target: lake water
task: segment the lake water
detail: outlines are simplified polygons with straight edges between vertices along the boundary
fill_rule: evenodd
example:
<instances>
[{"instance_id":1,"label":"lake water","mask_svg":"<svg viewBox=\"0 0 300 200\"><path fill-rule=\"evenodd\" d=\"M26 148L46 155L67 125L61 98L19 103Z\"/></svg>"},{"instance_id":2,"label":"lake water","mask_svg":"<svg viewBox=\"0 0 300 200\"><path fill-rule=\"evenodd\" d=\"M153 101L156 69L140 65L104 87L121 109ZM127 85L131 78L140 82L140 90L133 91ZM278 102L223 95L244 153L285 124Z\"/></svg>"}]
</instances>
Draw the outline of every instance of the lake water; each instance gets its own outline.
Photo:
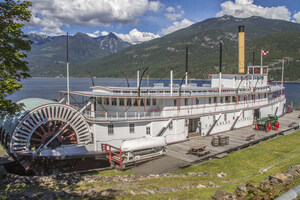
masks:
<instances>
[{"instance_id":1,"label":"lake water","mask_svg":"<svg viewBox=\"0 0 300 200\"><path fill-rule=\"evenodd\" d=\"M8 98L11 99L15 102L25 98L37 97L41 98L52 99L58 99L58 90L66 90L66 78L29 78L31 79L26 79L19 82L23 85L23 89L14 93ZM294 106L300 106L300 83L283 83L286 88L286 92L287 104L290 105L292 101ZM92 82L90 78L70 78L70 90L82 91L91 90ZM127 82L125 79L113 78L94 78L95 85L116 86L127 86ZM164 83L165 87L169 85L169 80L165 80L149 79L149 85L151 88L155 82ZM200 87L203 83L207 84L210 81L192 80L192 83L196 83ZM136 79L129 79L129 86L136 86L137 84ZM142 86L147 86L148 84L147 80L143 80ZM180 84L182 82L179 80L174 80L174 83Z\"/></svg>"}]
</instances>

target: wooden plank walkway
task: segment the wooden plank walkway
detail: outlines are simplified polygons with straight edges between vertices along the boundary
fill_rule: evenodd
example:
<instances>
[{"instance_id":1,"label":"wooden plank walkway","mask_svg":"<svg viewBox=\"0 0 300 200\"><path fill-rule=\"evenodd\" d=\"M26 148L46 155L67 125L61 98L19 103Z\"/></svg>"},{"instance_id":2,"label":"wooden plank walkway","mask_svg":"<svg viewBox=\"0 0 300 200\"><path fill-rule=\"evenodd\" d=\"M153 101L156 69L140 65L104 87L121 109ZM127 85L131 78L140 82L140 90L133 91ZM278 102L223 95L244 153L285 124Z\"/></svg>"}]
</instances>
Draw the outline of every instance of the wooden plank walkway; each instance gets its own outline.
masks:
<instances>
[{"instance_id":1,"label":"wooden plank walkway","mask_svg":"<svg viewBox=\"0 0 300 200\"><path fill-rule=\"evenodd\" d=\"M171 157L194 164L202 162L206 160L214 158L239 149L247 147L260 142L277 136L286 134L290 132L294 132L295 128L299 126L299 119L298 117L300 113L299 111L295 111L285 115L279 119L280 127L277 131L272 129L269 133L263 130L256 131L253 125L247 127L241 128L226 132L217 134L214 134L214 136L222 135L225 136L229 136L229 144L224 146L220 146L216 147L212 146L211 142L213 137L209 136L202 137L200 136L196 136L187 141L181 143L173 144L167 146L167 156ZM210 150L209 154L199 157L195 155L188 154L188 150L193 146L202 145L206 145L206 150ZM255 139L246 140L248 136L252 135L255 134ZM288 127L292 122L296 122L292 127Z\"/></svg>"}]
</instances>

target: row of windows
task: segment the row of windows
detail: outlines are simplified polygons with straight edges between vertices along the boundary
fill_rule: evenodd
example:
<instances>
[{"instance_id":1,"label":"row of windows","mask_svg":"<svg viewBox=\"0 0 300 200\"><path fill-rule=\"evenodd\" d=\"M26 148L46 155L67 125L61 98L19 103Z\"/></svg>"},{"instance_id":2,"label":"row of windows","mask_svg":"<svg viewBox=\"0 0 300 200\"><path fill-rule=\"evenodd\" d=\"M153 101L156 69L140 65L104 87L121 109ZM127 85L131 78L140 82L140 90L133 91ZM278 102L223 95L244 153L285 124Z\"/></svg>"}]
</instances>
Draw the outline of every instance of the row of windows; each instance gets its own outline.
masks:
<instances>
[{"instance_id":1,"label":"row of windows","mask_svg":"<svg viewBox=\"0 0 300 200\"><path fill-rule=\"evenodd\" d=\"M138 106L138 99L136 98L125 98L127 99L121 98L107 98L97 97L97 99L96 103L100 104L101 105L105 105L120 106L124 106L126 104L128 106ZM144 106L146 102L147 107L148 106L153 106L157 105L157 100L155 99L148 99L148 97L145 101L142 97L140 100L140 106Z\"/></svg>"},{"instance_id":2,"label":"row of windows","mask_svg":"<svg viewBox=\"0 0 300 200\"><path fill-rule=\"evenodd\" d=\"M142 94L155 94L153 93L160 94L168 94L172 92L169 90L154 90L156 91L150 90L152 91L141 91ZM185 90L181 91L182 95L184 93L188 94L195 93L202 93L213 92L217 92L217 90L204 90L194 91ZM122 94L137 94L137 91L121 91L123 92L115 90L112 92L118 94L124 93ZM173 90L174 95L175 94L180 92L177 90ZM229 91L234 91L232 90L226 90Z\"/></svg>"},{"instance_id":3,"label":"row of windows","mask_svg":"<svg viewBox=\"0 0 300 200\"><path fill-rule=\"evenodd\" d=\"M107 98L97 97L97 101L95 102L101 105L122 106L138 106L138 98ZM140 99L140 106L156 106L157 104L157 99L152 98L154 99L145 98L147 99L141 98ZM237 102L237 97L235 96L226 96L224 97L219 97L219 103L224 103ZM252 100L254 99L254 95L249 95L247 96L238 96L240 102L241 101ZM218 97L208 97L208 103L210 104L217 103L217 101ZM267 94L265 93L263 94L257 94L255 98L256 99L267 98ZM273 94L273 98L277 97L281 95L281 93L277 92L269 94L269 99L270 97L271 99ZM184 105L191 105L190 98L185 98L184 101ZM195 98L195 104L198 105L200 104L200 98ZM174 99L173 101L173 105L176 106L178 105L178 99Z\"/></svg>"},{"instance_id":4,"label":"row of windows","mask_svg":"<svg viewBox=\"0 0 300 200\"><path fill-rule=\"evenodd\" d=\"M108 135L114 135L114 126L115 125L112 124L108 125ZM135 125L134 123L130 123L129 126L129 133L133 134L134 132L135 134ZM146 129L146 134L149 135L151 134L151 130L149 126L147 126ZM172 125L171 125L172 127L174 126ZM170 124L172 124L171 122ZM169 126L170 128L170 125Z\"/></svg>"}]
</instances>

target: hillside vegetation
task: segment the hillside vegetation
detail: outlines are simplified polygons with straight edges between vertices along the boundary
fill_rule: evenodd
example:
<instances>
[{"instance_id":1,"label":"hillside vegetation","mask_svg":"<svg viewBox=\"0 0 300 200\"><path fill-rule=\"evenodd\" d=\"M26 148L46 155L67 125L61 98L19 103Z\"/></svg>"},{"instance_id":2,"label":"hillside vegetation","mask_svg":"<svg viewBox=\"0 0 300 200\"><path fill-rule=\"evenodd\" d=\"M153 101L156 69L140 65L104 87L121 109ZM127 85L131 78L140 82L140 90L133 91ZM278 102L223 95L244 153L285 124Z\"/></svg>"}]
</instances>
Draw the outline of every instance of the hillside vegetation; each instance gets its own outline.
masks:
<instances>
[{"instance_id":1,"label":"hillside vegetation","mask_svg":"<svg viewBox=\"0 0 300 200\"><path fill-rule=\"evenodd\" d=\"M183 78L185 69L185 50L187 45L189 48L189 69L191 78L202 79L207 79L209 74L218 72L219 66L219 42L224 43L223 54L223 73L236 73L238 64L238 25L245 25L246 47L246 64L252 64L252 52L255 52L255 64L260 64L260 49L268 50L270 54L264 57L264 64L269 64L271 68L270 78L274 80L279 80L279 75L281 64L280 60L284 57L288 57L288 63L286 63L286 80L296 80L300 77L292 71L298 66L299 54L299 42L300 25L296 23L280 20L267 19L259 17L241 18L237 18L230 16L224 16L222 17L208 19L172 33L160 38L156 39L126 48L112 55L95 59L77 64L71 64L70 71L71 76L84 77L88 77L87 68L94 76L101 77L124 77L121 71L126 72L127 77L135 77L136 69L143 69L149 66L151 78L167 78L169 75L169 70L174 68L174 76L177 78ZM62 64L61 66L53 66L47 75L52 76L65 75L65 68ZM42 69L37 67L35 72L36 75L44 73ZM70 58L71 63L76 58Z\"/></svg>"}]
</instances>

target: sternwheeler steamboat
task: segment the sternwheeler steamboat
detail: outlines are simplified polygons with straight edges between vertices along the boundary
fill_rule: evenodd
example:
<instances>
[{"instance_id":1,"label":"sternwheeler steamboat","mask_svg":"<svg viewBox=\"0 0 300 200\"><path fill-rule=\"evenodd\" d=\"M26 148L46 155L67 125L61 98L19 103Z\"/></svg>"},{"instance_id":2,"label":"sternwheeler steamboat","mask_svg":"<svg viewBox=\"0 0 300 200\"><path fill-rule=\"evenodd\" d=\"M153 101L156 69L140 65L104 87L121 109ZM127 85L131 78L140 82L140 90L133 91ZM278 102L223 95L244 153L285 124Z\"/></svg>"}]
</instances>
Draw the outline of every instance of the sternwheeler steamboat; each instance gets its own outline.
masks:
<instances>
[{"instance_id":1,"label":"sternwheeler steamboat","mask_svg":"<svg viewBox=\"0 0 300 200\"><path fill-rule=\"evenodd\" d=\"M211 75L211 84L207 84L200 87L196 84L188 83L188 71L185 77L185 84L173 84L173 70L170 71L170 82L167 86L161 83L156 84L152 87L141 87L139 74L137 78L137 87L122 87L92 86L90 91L60 91L60 101L56 102L49 100L32 98L19 101L25 105L25 110L13 116L7 116L1 122L1 142L7 152L20 162L26 170L32 170L36 174L43 174L48 166L56 160L64 161L62 165L56 164L56 168L63 168L79 159L83 163L89 160L108 159L112 162L118 163L122 167L133 162L164 154L166 144L184 141L193 134L204 136L208 136L218 133L254 124L256 118L268 116L270 114L279 116L284 115L286 102L283 85L268 85L268 66L248 66L245 71L244 46L244 26L239 26L239 74L226 74L220 73Z\"/></svg>"}]
</instances>

